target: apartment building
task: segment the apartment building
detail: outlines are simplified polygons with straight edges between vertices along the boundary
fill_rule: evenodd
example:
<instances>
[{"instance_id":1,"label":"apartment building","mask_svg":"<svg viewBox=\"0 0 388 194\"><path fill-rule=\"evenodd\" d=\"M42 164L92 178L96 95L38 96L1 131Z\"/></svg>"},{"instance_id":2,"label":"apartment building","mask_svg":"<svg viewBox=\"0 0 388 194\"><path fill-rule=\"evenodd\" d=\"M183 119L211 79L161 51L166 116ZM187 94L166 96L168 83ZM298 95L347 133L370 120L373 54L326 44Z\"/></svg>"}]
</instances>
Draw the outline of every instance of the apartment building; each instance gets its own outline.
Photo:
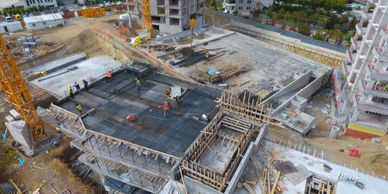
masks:
<instances>
[{"instance_id":1,"label":"apartment building","mask_svg":"<svg viewBox=\"0 0 388 194\"><path fill-rule=\"evenodd\" d=\"M349 63L343 67L347 75L347 82L350 90L348 98L351 105L347 120L349 120L346 133L353 136L368 138L381 136L387 134L388 122L388 25L388 0L369 0L366 7L363 12L361 21L357 24L355 36L351 39L352 45L347 54ZM373 11L371 8L372 3L375 5Z\"/></svg>"},{"instance_id":2,"label":"apartment building","mask_svg":"<svg viewBox=\"0 0 388 194\"><path fill-rule=\"evenodd\" d=\"M205 0L151 0L150 2L153 28L163 33L175 33L183 31L189 29L189 24L190 18L196 18L198 25L204 24L204 16L203 18L205 4ZM129 11L136 15L141 16L141 0L130 0L127 2Z\"/></svg>"},{"instance_id":3,"label":"apartment building","mask_svg":"<svg viewBox=\"0 0 388 194\"><path fill-rule=\"evenodd\" d=\"M29 7L50 6L57 7L58 5L57 0L1 0L0 3L0 9L16 7L21 7L21 6L25 7Z\"/></svg>"},{"instance_id":4,"label":"apartment building","mask_svg":"<svg viewBox=\"0 0 388 194\"><path fill-rule=\"evenodd\" d=\"M272 5L273 4L273 0L224 0L224 5L226 14L227 13L235 13L239 15L247 16L251 14L251 12L257 9L262 9L263 7L267 7Z\"/></svg>"}]
</instances>

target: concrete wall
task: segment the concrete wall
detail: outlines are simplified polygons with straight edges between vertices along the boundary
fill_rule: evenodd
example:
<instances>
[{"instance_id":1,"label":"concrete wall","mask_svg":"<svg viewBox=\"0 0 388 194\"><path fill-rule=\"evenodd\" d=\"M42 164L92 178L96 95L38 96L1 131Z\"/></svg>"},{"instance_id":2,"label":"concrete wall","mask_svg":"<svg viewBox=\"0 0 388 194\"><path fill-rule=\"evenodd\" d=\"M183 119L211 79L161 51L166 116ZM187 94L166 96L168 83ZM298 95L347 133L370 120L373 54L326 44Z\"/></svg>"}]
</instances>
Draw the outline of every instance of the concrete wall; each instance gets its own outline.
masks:
<instances>
[{"instance_id":1,"label":"concrete wall","mask_svg":"<svg viewBox=\"0 0 388 194\"><path fill-rule=\"evenodd\" d=\"M230 194L234 193L234 191L238 182L241 177L244 170L249 161L252 152L257 152L261 142L262 142L267 131L267 127L265 124L261 129L259 134L257 138L256 137L255 142L251 142L249 146L235 172L229 184L224 193L225 194Z\"/></svg>"},{"instance_id":2,"label":"concrete wall","mask_svg":"<svg viewBox=\"0 0 388 194\"><path fill-rule=\"evenodd\" d=\"M332 71L330 71L326 72L321 76L317 78L306 86L306 87L302 90L296 95L303 97L307 99L310 97L329 81Z\"/></svg>"},{"instance_id":3,"label":"concrete wall","mask_svg":"<svg viewBox=\"0 0 388 194\"><path fill-rule=\"evenodd\" d=\"M159 24L159 31L162 33L167 33L171 34L181 32L182 30L182 28L178 25L173 25L163 24Z\"/></svg>"},{"instance_id":4,"label":"concrete wall","mask_svg":"<svg viewBox=\"0 0 388 194\"><path fill-rule=\"evenodd\" d=\"M154 16L158 15L157 12L157 1L150 1L150 7L151 15L156 15Z\"/></svg>"},{"instance_id":5,"label":"concrete wall","mask_svg":"<svg viewBox=\"0 0 388 194\"><path fill-rule=\"evenodd\" d=\"M23 29L23 28L20 22L18 21L14 21L16 22L4 22L0 23L0 33L5 34L3 33L13 32L22 31Z\"/></svg>"},{"instance_id":6,"label":"concrete wall","mask_svg":"<svg viewBox=\"0 0 388 194\"><path fill-rule=\"evenodd\" d=\"M278 98L284 95L301 88L305 86L309 83L312 73L311 71L310 71L306 73L299 78L295 80L288 85L284 88L279 91L270 97L266 99L263 103L265 104L270 103L274 101Z\"/></svg>"},{"instance_id":7,"label":"concrete wall","mask_svg":"<svg viewBox=\"0 0 388 194\"><path fill-rule=\"evenodd\" d=\"M187 189L188 189L188 193L193 194L222 194L222 192L216 190L196 180L189 178L191 177L184 176L184 182Z\"/></svg>"},{"instance_id":8,"label":"concrete wall","mask_svg":"<svg viewBox=\"0 0 388 194\"><path fill-rule=\"evenodd\" d=\"M307 99L309 98L323 86L327 83L330 78L331 72L333 71L329 71L314 80L298 92L293 96L291 97L285 102L281 105L277 107L273 110L272 114L276 114L289 104L294 99L298 96ZM266 101L263 102L266 103Z\"/></svg>"}]
</instances>

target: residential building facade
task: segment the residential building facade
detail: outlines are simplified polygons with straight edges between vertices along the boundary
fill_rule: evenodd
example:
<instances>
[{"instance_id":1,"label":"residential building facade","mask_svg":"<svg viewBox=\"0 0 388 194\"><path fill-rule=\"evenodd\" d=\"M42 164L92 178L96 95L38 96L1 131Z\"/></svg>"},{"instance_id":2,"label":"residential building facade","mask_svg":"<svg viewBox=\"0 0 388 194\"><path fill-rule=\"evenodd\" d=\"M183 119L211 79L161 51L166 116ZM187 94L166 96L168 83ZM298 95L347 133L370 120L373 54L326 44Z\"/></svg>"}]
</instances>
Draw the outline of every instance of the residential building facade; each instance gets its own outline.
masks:
<instances>
[{"instance_id":1,"label":"residential building facade","mask_svg":"<svg viewBox=\"0 0 388 194\"><path fill-rule=\"evenodd\" d=\"M46 6L57 7L58 5L57 0L1 0L0 3L0 9L18 7L22 7L20 6L27 7L33 7Z\"/></svg>"},{"instance_id":2,"label":"residential building facade","mask_svg":"<svg viewBox=\"0 0 388 194\"><path fill-rule=\"evenodd\" d=\"M224 0L224 5L226 14L227 13L231 13L246 16L250 15L252 11L259 9L262 9L263 7L267 7L272 5L273 4L273 0Z\"/></svg>"},{"instance_id":3,"label":"residential building facade","mask_svg":"<svg viewBox=\"0 0 388 194\"><path fill-rule=\"evenodd\" d=\"M363 12L361 21L356 26L356 34L351 40L352 46L348 51L348 65L343 66L347 76L347 84L350 89L350 94L347 98L351 105L348 116L349 124L348 122L346 133L350 135L363 138L378 137L386 134L388 126L388 9L388 0L369 0L366 7ZM373 11L371 8L372 3L375 5Z\"/></svg>"},{"instance_id":4,"label":"residential building facade","mask_svg":"<svg viewBox=\"0 0 388 194\"><path fill-rule=\"evenodd\" d=\"M197 21L197 25L200 25L204 23L204 16L203 18L205 4L205 0L150 0L150 7L152 19L153 28L157 30L162 33L175 33L183 31L189 29L189 22L191 18L195 18ZM127 4L130 12L141 17L141 0L128 0Z\"/></svg>"}]
</instances>

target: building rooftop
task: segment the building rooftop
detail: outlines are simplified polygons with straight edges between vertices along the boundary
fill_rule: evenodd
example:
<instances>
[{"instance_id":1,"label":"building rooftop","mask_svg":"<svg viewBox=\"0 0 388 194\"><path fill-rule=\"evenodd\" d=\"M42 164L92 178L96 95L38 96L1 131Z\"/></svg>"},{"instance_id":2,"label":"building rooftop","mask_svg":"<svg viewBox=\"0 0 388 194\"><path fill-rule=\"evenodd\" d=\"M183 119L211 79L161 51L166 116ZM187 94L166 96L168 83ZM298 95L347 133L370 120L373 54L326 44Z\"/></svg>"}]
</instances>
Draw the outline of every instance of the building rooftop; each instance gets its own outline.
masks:
<instances>
[{"instance_id":1,"label":"building rooftop","mask_svg":"<svg viewBox=\"0 0 388 194\"><path fill-rule=\"evenodd\" d=\"M23 4L21 0L1 0L0 3L0 9L7 8L14 6L23 6Z\"/></svg>"},{"instance_id":2,"label":"building rooftop","mask_svg":"<svg viewBox=\"0 0 388 194\"><path fill-rule=\"evenodd\" d=\"M35 16L25 17L24 19L25 23L34 23L46 21L57 20L63 19L63 17L58 13L55 13L51 14L47 14Z\"/></svg>"},{"instance_id":3,"label":"building rooftop","mask_svg":"<svg viewBox=\"0 0 388 194\"><path fill-rule=\"evenodd\" d=\"M123 70L114 74L110 84L106 79L98 81L91 85L90 89L81 93L76 95L74 99L67 98L57 103L58 106L77 114L79 114L75 107L78 102L83 108L83 113L82 120L86 128L90 130L149 148L178 157L182 156L185 151L196 138L208 123L200 120L202 114L211 113L212 116L217 112L215 98L220 95L219 91L183 81L160 74L154 73L141 78L142 84L139 91L134 84L135 72ZM182 102L178 105L165 93L170 90L172 86L181 86L184 92L181 98ZM161 106L165 100L169 101L172 107L165 118ZM132 122L127 120L128 115L137 115L137 122Z\"/></svg>"}]
</instances>

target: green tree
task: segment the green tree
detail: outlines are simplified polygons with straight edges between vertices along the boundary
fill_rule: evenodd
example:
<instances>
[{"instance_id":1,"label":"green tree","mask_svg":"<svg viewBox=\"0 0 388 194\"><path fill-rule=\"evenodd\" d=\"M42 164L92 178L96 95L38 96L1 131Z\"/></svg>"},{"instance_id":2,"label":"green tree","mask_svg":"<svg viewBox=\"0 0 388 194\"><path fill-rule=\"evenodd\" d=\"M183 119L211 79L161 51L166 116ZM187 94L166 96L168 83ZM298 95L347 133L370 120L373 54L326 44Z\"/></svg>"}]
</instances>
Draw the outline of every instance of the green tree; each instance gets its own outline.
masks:
<instances>
[{"instance_id":1,"label":"green tree","mask_svg":"<svg viewBox=\"0 0 388 194\"><path fill-rule=\"evenodd\" d=\"M324 40L324 38L325 36L323 31L319 31L317 32L313 35L314 40L315 39L318 40Z\"/></svg>"},{"instance_id":2,"label":"green tree","mask_svg":"<svg viewBox=\"0 0 388 194\"><path fill-rule=\"evenodd\" d=\"M298 32L299 32L304 35L307 36L311 35L310 34L310 29L311 31L310 26L310 24L302 24L298 25Z\"/></svg>"}]
</instances>

